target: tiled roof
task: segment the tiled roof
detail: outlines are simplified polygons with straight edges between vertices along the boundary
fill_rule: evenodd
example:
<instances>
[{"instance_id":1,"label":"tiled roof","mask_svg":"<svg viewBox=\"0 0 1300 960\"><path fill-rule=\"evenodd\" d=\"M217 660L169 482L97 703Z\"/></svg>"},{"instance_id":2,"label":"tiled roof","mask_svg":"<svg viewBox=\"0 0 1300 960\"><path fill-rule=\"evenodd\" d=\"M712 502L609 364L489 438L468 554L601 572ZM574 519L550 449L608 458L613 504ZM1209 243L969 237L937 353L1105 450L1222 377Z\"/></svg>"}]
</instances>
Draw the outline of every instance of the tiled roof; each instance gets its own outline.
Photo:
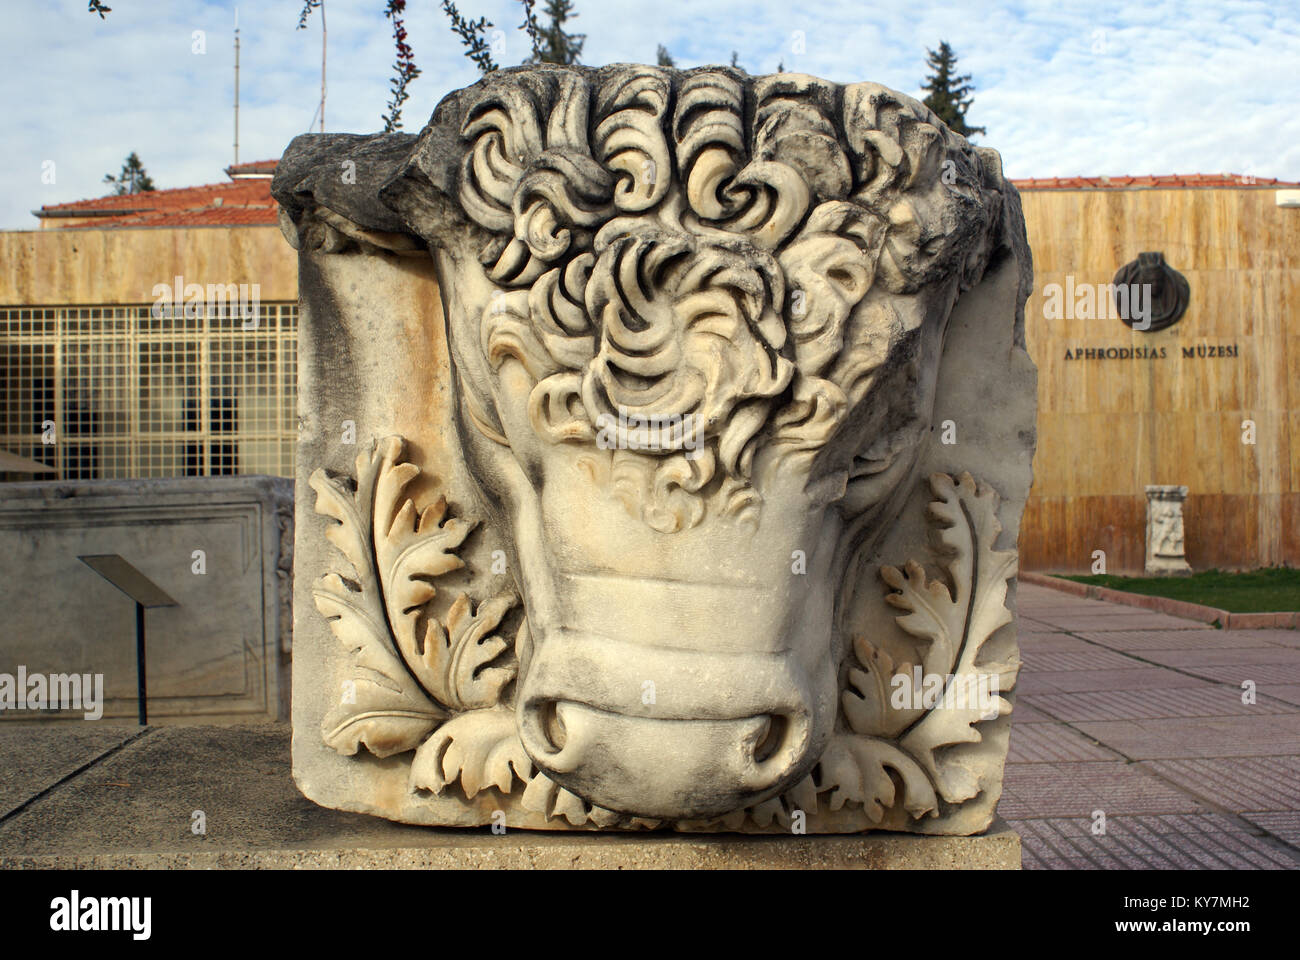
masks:
<instances>
[{"instance_id":1,"label":"tiled roof","mask_svg":"<svg viewBox=\"0 0 1300 960\"><path fill-rule=\"evenodd\" d=\"M244 177L269 177L273 175L278 163L278 159L264 160L234 164L225 168L225 173L233 179Z\"/></svg>"},{"instance_id":2,"label":"tiled roof","mask_svg":"<svg viewBox=\"0 0 1300 960\"><path fill-rule=\"evenodd\" d=\"M1163 188L1252 187L1281 188L1299 187L1300 183L1282 181L1276 179L1237 174L1197 174L1186 175L1153 175L1131 176L1043 178L1014 179L1012 183L1020 190L1144 189Z\"/></svg>"},{"instance_id":3,"label":"tiled roof","mask_svg":"<svg viewBox=\"0 0 1300 960\"><path fill-rule=\"evenodd\" d=\"M43 206L34 214L41 219L54 221L48 225L76 228L223 226L266 225L277 223L277 205L270 195L270 180L278 161L274 159L232 165L224 171L233 178L230 182L107 197ZM1193 174L1097 177L1029 178L1012 180L1019 190L1062 190L1239 187L1296 188L1300 183L1235 174ZM65 225L59 219L74 221Z\"/></svg>"},{"instance_id":4,"label":"tiled roof","mask_svg":"<svg viewBox=\"0 0 1300 960\"><path fill-rule=\"evenodd\" d=\"M43 220L54 219L50 226L62 226L57 221L64 218L79 221L67 224L68 228L96 228L159 226L227 226L277 223L277 206L271 196L269 179L254 178L209 185L153 191L44 206L34 214Z\"/></svg>"}]
</instances>

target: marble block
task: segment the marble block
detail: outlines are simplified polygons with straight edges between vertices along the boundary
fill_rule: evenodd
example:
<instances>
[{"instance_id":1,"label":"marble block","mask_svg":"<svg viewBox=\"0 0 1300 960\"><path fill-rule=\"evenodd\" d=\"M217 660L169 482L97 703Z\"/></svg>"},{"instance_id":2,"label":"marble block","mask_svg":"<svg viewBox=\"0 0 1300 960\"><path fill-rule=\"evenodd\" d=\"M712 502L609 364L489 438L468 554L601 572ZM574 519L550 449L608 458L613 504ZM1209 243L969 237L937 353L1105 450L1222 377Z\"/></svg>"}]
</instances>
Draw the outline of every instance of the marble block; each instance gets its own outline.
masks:
<instances>
[{"instance_id":1,"label":"marble block","mask_svg":"<svg viewBox=\"0 0 1300 960\"><path fill-rule=\"evenodd\" d=\"M1147 507L1145 572L1150 575L1186 576L1193 572L1185 557L1183 506L1189 491L1186 485L1146 485Z\"/></svg>"},{"instance_id":2,"label":"marble block","mask_svg":"<svg viewBox=\"0 0 1300 960\"><path fill-rule=\"evenodd\" d=\"M286 236L300 251L300 433L295 561L294 776L318 804L419 824L575 829L841 833L875 829L961 836L986 830L995 816L1019 662L1014 631L1016 543L1035 441L1035 370L1024 347L1023 308L1033 277L1019 200L994 151L967 143L915 100L874 83L839 85L805 75L620 65L598 68L540 66L497 71L444 99L419 135L302 135L286 149L273 184Z\"/></svg>"},{"instance_id":3,"label":"marble block","mask_svg":"<svg viewBox=\"0 0 1300 960\"><path fill-rule=\"evenodd\" d=\"M251 476L104 480L0 484L0 577L7 586L0 638L0 721L85 720L85 711L74 709L15 709L5 686L22 671L27 677L81 675L88 686L97 675L103 690L102 718L135 720L138 710L135 602L79 560L79 556L117 554L177 602L176 606L148 610L145 616L149 722L245 722L289 718L293 488L288 478Z\"/></svg>"}]
</instances>

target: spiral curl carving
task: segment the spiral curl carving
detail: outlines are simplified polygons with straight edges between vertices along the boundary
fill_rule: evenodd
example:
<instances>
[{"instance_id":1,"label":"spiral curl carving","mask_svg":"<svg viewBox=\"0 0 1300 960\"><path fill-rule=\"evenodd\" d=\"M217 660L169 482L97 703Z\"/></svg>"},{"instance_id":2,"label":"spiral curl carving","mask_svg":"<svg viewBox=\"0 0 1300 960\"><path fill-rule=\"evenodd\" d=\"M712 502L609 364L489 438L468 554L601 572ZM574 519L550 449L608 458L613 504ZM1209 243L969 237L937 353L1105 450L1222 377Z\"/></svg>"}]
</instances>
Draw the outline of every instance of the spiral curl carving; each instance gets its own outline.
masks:
<instances>
[{"instance_id":1,"label":"spiral curl carving","mask_svg":"<svg viewBox=\"0 0 1300 960\"><path fill-rule=\"evenodd\" d=\"M528 414L537 433L554 442L593 443L612 422L612 440L644 472L645 516L655 526L673 530L698 521L698 504L665 513L665 503L702 492L717 478L732 500L752 501L751 470L760 448L815 453L834 436L869 387L900 331L896 301L948 280L961 290L978 283L999 240L1004 184L995 153L974 148L916 101L870 82L843 86L791 73L751 80L727 68L680 72L650 66L500 77L465 108L459 134L465 144L458 185L460 208L488 237L479 258L497 288L481 316L482 348L494 367L513 357L535 378ZM885 336L860 334L870 322L887 329Z\"/></svg>"}]
</instances>

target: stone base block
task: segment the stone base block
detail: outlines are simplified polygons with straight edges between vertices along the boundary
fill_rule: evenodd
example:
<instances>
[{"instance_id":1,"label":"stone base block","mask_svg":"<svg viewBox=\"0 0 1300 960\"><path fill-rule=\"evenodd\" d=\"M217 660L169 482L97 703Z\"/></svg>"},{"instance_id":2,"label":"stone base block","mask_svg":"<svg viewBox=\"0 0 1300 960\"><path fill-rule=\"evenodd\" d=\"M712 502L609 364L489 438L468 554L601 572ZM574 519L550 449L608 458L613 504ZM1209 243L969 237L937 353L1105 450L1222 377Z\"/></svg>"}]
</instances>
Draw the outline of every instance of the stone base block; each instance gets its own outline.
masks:
<instances>
[{"instance_id":1,"label":"stone base block","mask_svg":"<svg viewBox=\"0 0 1300 960\"><path fill-rule=\"evenodd\" d=\"M289 776L289 726L284 724L177 727L96 726L81 731L63 724L0 725L0 869L55 868L127 869L214 868L417 868L450 869L510 868L805 869L1018 869L1021 839L999 819L984 835L964 837L923 836L892 833L752 836L730 834L550 832L510 829L498 836L488 828L427 828L318 807L300 795ZM205 833L192 831L193 811L203 811Z\"/></svg>"},{"instance_id":2,"label":"stone base block","mask_svg":"<svg viewBox=\"0 0 1300 960\"><path fill-rule=\"evenodd\" d=\"M200 852L141 852L89 855L51 855L0 857L1 868L34 869L509 869L799 869L1012 870L1021 868L1021 837L999 819L986 834L969 837L930 837L887 833L780 837L558 834L512 831L498 837L483 830L425 830L426 843L384 848L286 849L276 850L207 850Z\"/></svg>"}]
</instances>

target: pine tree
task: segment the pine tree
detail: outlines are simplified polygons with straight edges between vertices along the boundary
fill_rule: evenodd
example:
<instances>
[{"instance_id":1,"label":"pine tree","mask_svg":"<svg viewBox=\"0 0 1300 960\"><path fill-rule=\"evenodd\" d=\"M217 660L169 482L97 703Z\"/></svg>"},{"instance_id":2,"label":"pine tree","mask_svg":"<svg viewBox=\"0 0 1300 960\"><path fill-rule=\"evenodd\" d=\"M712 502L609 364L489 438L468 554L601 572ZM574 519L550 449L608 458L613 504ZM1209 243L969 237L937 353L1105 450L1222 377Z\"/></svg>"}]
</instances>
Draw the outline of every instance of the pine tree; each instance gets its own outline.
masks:
<instances>
[{"instance_id":1,"label":"pine tree","mask_svg":"<svg viewBox=\"0 0 1300 960\"><path fill-rule=\"evenodd\" d=\"M675 62L665 45L659 44L657 50L657 66L666 67L670 68L675 67Z\"/></svg>"},{"instance_id":2,"label":"pine tree","mask_svg":"<svg viewBox=\"0 0 1300 960\"><path fill-rule=\"evenodd\" d=\"M564 30L566 22L578 16L573 7L571 0L547 0L543 12L550 20L549 25L540 27L538 31L539 39L538 49L531 61L561 64L576 64L580 62L580 58L586 34L570 34Z\"/></svg>"},{"instance_id":3,"label":"pine tree","mask_svg":"<svg viewBox=\"0 0 1300 960\"><path fill-rule=\"evenodd\" d=\"M968 137L986 132L985 128L968 126L965 119L967 112L973 101L968 95L975 88L969 83L971 75L957 75L956 70L957 58L947 42L942 40L938 51L927 50L927 63L934 73L928 77L923 89L927 91L923 102L955 132Z\"/></svg>"},{"instance_id":4,"label":"pine tree","mask_svg":"<svg viewBox=\"0 0 1300 960\"><path fill-rule=\"evenodd\" d=\"M115 195L123 195L156 190L154 183L143 166L136 152L132 151L126 159L119 175L115 177L110 174L106 175L103 182L111 184Z\"/></svg>"}]
</instances>

